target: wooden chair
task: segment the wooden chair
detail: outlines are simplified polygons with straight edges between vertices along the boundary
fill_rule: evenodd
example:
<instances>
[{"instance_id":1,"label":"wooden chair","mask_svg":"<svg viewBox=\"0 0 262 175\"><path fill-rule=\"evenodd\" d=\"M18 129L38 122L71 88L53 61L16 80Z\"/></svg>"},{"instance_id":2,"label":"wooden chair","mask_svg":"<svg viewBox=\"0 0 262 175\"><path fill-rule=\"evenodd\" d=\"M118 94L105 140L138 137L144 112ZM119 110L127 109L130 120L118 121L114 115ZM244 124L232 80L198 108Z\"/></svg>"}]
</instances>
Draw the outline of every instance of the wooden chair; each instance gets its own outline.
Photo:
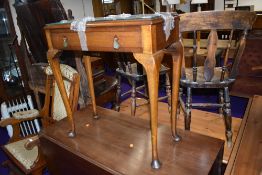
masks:
<instances>
[{"instance_id":1,"label":"wooden chair","mask_svg":"<svg viewBox=\"0 0 262 175\"><path fill-rule=\"evenodd\" d=\"M13 135L7 144L2 146L2 148L8 157L10 161L6 164L15 172L19 171L20 173L38 175L42 174L42 172L46 165L44 158L41 152L41 146L40 148L38 137L35 135L29 135L25 137L21 137L19 125L21 122L34 119L38 117L24 118L18 118L13 117L8 119L4 119L0 121L0 126L3 127L9 125L13 125ZM46 86L46 90L45 103L43 108L40 113L41 118L43 127L46 127L51 124L57 121L61 120L67 116L60 93L52 75L51 68L48 66L45 71L47 75ZM61 72L64 82L67 94L68 94L70 103L73 111L75 111L77 107L79 88L80 81L80 77L78 73L72 68L66 65L60 64ZM49 110L51 105L51 111Z\"/></svg>"},{"instance_id":2,"label":"wooden chair","mask_svg":"<svg viewBox=\"0 0 262 175\"><path fill-rule=\"evenodd\" d=\"M128 56L124 54L119 54L121 55L117 57L118 68L116 70L116 74L118 81L117 85L116 106L116 110L119 111L120 109L120 97L131 93L131 116L135 116L136 108L138 106L136 102L137 98L137 94L138 94L148 100L147 87L147 83L146 74L143 70L142 65L136 62L134 62L132 58L128 58ZM168 100L168 109L170 112L171 108L171 89L169 75L170 68L166 67L162 64L160 70L160 75L164 75L165 76L165 80L166 96L160 97L159 100L169 99ZM122 77L127 78L127 79L131 85L132 89L122 94L121 93L121 81ZM144 82L144 84L140 86L137 87L137 82ZM144 89L144 92L141 91L141 89Z\"/></svg>"},{"instance_id":3,"label":"wooden chair","mask_svg":"<svg viewBox=\"0 0 262 175\"><path fill-rule=\"evenodd\" d=\"M191 107L218 107L223 113L225 123L227 143L230 147L232 143L232 132L231 125L232 121L231 116L231 109L229 93L229 87L235 80L237 74L239 62L245 48L247 31L251 28L256 16L256 14L252 12L238 11L206 11L204 12L199 12L182 14L180 17L180 26L179 24L181 35L185 32L193 32L193 48L192 67L185 67L185 58L183 59L181 76L180 85L182 88L186 88L186 98L185 103L182 98L183 91L180 91L180 102L185 114L185 129L190 131L191 115ZM200 88L204 89L213 88L219 89L219 103L214 104L208 103L192 103L192 88ZM206 45L207 52L205 60L203 65L198 65L197 56L197 31L210 31L207 41L207 47ZM221 31L229 31L230 34L223 60L221 65L217 65L215 56L217 50L218 40L217 31ZM228 57L229 53L233 48L234 53L234 57L231 65ZM236 44L231 44L233 39L234 38Z\"/></svg>"},{"instance_id":4,"label":"wooden chair","mask_svg":"<svg viewBox=\"0 0 262 175\"><path fill-rule=\"evenodd\" d=\"M3 102L1 105L1 119L7 119L13 117L17 119L23 118L28 117L26 118L38 117L40 112L36 109L34 107L31 95L27 95L26 97L22 97L18 98L8 101ZM31 134L37 134L40 130L40 125L38 119L34 119L34 120L22 122L19 126L21 131L21 135L24 137ZM6 127L9 137L13 137L13 130L12 126L9 125Z\"/></svg>"}]
</instances>

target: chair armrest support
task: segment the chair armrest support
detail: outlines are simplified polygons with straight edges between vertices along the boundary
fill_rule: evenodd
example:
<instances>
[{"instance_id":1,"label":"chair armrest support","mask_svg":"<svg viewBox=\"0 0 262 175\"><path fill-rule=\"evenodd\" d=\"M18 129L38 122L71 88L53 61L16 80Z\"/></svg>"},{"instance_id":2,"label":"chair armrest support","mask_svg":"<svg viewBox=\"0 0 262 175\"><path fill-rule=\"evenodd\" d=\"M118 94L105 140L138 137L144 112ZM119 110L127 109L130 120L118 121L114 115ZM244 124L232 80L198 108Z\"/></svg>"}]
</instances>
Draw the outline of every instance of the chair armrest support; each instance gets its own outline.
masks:
<instances>
[{"instance_id":1,"label":"chair armrest support","mask_svg":"<svg viewBox=\"0 0 262 175\"><path fill-rule=\"evenodd\" d=\"M21 121L14 118L8 118L6 119L2 119L0 122L0 126L2 127L6 127L8 125L13 125L21 123L19 122Z\"/></svg>"},{"instance_id":2,"label":"chair armrest support","mask_svg":"<svg viewBox=\"0 0 262 175\"><path fill-rule=\"evenodd\" d=\"M6 127L8 125L15 125L25 121L28 121L33 120L40 117L41 116L38 116L34 117L20 119L16 119L12 117L11 118L3 119L0 121L0 126L2 127Z\"/></svg>"}]
</instances>

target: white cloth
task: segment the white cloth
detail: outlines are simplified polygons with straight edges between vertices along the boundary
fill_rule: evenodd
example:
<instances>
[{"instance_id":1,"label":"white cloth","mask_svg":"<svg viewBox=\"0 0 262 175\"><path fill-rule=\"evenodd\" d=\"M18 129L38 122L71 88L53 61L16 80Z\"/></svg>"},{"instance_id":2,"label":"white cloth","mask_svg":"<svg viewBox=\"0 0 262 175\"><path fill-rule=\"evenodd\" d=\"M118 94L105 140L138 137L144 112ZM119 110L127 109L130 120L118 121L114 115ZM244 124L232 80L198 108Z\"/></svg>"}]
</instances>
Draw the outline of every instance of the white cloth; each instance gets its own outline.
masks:
<instances>
[{"instance_id":1,"label":"white cloth","mask_svg":"<svg viewBox=\"0 0 262 175\"><path fill-rule=\"evenodd\" d=\"M162 13L156 12L156 14L160 15L164 20L164 24L163 29L165 33L166 37L166 39L167 41L169 37L172 30L173 30L175 26L174 19L174 15L173 17L172 13L166 12L160 12Z\"/></svg>"},{"instance_id":2,"label":"white cloth","mask_svg":"<svg viewBox=\"0 0 262 175\"><path fill-rule=\"evenodd\" d=\"M76 20L74 20L71 24L71 25L70 29L74 31L77 31L78 33L79 38L80 42L81 48L83 51L88 51L87 42L85 33L86 27L86 22L91 21L95 21L95 18L93 17L84 17L84 18Z\"/></svg>"}]
</instances>

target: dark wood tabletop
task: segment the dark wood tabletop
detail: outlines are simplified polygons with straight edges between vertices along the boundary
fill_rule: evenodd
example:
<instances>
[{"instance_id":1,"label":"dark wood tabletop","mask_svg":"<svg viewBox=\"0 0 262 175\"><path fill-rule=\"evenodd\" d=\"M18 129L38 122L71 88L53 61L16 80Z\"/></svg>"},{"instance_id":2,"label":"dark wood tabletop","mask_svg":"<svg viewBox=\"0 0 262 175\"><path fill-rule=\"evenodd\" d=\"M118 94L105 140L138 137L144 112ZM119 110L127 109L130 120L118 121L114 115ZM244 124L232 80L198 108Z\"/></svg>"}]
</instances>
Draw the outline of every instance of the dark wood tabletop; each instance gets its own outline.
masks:
<instances>
[{"instance_id":1,"label":"dark wood tabletop","mask_svg":"<svg viewBox=\"0 0 262 175\"><path fill-rule=\"evenodd\" d=\"M130 117L120 113L98 107L98 113L102 117L98 120L93 119L91 107L86 109L76 112L74 116L76 125L76 130L77 134L75 138L69 138L66 133L70 127L69 123L65 119L42 131L40 135L41 146L48 163L48 168L51 174L131 174L192 174L196 175L213 174L219 174L222 162L224 141L206 136L201 135L188 131L178 130L182 137L181 142L175 142L172 140L170 128L164 125L159 125L158 130L159 137L158 142L160 159L163 166L158 170L152 169L150 165L151 159L151 144L150 123L144 120Z\"/></svg>"},{"instance_id":2,"label":"dark wood tabletop","mask_svg":"<svg viewBox=\"0 0 262 175\"><path fill-rule=\"evenodd\" d=\"M239 175L261 175L262 173L262 121L261 123L262 115L262 110L261 106L262 102L262 96L255 95L253 98L251 106L248 112L247 120L242 137L232 170L230 174Z\"/></svg>"}]
</instances>

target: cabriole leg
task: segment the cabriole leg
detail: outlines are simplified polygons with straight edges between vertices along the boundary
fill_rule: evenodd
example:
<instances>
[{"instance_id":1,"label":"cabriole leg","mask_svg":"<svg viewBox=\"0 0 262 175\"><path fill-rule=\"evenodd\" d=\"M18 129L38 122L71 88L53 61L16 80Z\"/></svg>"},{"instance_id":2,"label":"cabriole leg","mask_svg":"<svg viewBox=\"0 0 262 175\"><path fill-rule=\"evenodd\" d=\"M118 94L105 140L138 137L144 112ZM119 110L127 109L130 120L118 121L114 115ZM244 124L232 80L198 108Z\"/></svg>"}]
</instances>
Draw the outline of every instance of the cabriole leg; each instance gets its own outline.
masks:
<instances>
[{"instance_id":1,"label":"cabriole leg","mask_svg":"<svg viewBox=\"0 0 262 175\"><path fill-rule=\"evenodd\" d=\"M158 157L157 139L158 117L158 95L159 77L159 73L161 62L163 58L164 52L160 51L153 54L146 54L134 53L134 56L137 61L141 64L142 64L146 71L147 75L148 89L149 93L150 109L150 115L151 121L150 119L151 129L151 133L152 153L152 158L151 167L154 169L159 169L161 166L161 164Z\"/></svg>"}]
</instances>

